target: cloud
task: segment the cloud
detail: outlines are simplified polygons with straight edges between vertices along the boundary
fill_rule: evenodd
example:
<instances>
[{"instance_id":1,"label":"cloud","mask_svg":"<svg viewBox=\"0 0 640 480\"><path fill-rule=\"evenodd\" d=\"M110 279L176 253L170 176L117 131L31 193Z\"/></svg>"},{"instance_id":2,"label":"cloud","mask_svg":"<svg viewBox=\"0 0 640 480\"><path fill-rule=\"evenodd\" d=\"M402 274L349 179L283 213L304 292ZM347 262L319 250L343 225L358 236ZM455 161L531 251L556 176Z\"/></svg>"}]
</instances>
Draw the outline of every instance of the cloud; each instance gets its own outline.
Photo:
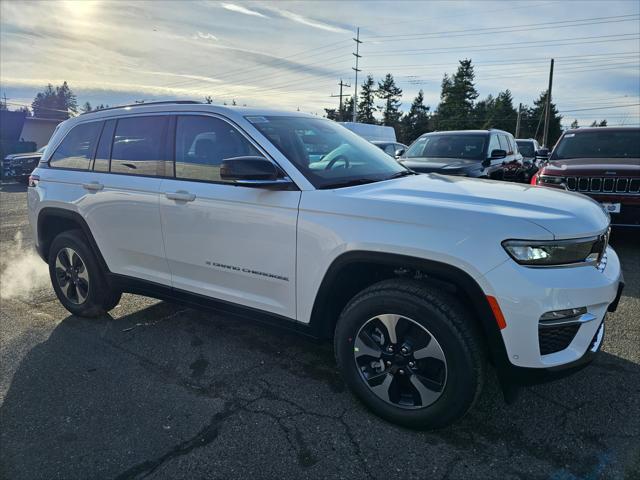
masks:
<instances>
[{"instance_id":1,"label":"cloud","mask_svg":"<svg viewBox=\"0 0 640 480\"><path fill-rule=\"evenodd\" d=\"M200 39L213 40L217 41L218 39L219 38L210 33L205 33L198 31L196 35L195 34L194 39Z\"/></svg>"},{"instance_id":2,"label":"cloud","mask_svg":"<svg viewBox=\"0 0 640 480\"><path fill-rule=\"evenodd\" d=\"M222 7L228 10L246 15L255 16L265 18L270 18L265 15L257 11L246 8L246 7L230 3L222 3Z\"/></svg>"},{"instance_id":3,"label":"cloud","mask_svg":"<svg viewBox=\"0 0 640 480\"><path fill-rule=\"evenodd\" d=\"M269 9L277 13L281 16L291 21L315 28L336 33L350 33L349 31L343 28L306 17L296 13L286 10L281 9L274 7L269 7Z\"/></svg>"}]
</instances>

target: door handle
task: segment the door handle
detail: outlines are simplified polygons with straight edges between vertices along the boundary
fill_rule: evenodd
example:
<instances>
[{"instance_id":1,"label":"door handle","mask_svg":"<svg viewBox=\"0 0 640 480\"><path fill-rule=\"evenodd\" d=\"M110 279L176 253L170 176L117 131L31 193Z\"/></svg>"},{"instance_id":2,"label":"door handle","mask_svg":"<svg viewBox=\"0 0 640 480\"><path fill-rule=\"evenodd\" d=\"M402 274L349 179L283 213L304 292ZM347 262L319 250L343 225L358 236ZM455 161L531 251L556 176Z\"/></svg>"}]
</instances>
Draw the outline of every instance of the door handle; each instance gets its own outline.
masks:
<instances>
[{"instance_id":1,"label":"door handle","mask_svg":"<svg viewBox=\"0 0 640 480\"><path fill-rule=\"evenodd\" d=\"M165 194L166 198L173 200L188 202L194 201L196 197L196 195L185 191L179 191L175 192L166 192Z\"/></svg>"},{"instance_id":2,"label":"door handle","mask_svg":"<svg viewBox=\"0 0 640 480\"><path fill-rule=\"evenodd\" d=\"M92 182L90 183L85 183L82 185L84 189L91 191L99 191L103 189L104 185L98 182Z\"/></svg>"}]
</instances>

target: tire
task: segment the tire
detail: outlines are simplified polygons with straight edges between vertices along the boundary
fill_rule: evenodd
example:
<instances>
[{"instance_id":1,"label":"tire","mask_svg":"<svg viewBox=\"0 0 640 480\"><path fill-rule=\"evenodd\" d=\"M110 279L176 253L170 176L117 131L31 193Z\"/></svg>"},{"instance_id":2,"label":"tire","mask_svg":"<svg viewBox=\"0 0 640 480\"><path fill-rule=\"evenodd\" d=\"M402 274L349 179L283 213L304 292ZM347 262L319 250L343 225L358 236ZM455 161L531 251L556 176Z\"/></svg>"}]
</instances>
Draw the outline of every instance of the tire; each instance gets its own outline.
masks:
<instances>
[{"instance_id":1,"label":"tire","mask_svg":"<svg viewBox=\"0 0 640 480\"><path fill-rule=\"evenodd\" d=\"M336 359L348 388L374 413L391 422L414 429L432 429L444 427L463 417L472 407L481 393L486 378L486 360L480 334L471 316L451 294L417 281L404 279L393 279L379 282L357 294L344 309L337 323L334 340ZM395 344L384 324L392 323L396 316ZM408 354L399 351L403 345L407 347ZM393 354L386 351L391 343Z\"/></svg>"},{"instance_id":2,"label":"tire","mask_svg":"<svg viewBox=\"0 0 640 480\"><path fill-rule=\"evenodd\" d=\"M71 230L62 233L55 237L49 251L49 271L52 284L58 299L69 312L77 316L93 318L101 316L116 306L120 299L122 293L114 289L109 285L93 251L89 246L86 238L80 230Z\"/></svg>"}]
</instances>

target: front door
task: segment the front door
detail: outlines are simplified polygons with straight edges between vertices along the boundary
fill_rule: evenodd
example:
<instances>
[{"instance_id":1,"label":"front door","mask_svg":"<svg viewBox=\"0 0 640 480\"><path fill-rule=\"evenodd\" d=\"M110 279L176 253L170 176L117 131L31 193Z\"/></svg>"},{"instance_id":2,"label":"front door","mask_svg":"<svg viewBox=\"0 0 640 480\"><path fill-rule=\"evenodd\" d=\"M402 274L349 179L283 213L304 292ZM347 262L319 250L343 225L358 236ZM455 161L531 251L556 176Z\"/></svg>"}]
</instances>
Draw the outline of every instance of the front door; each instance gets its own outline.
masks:
<instances>
[{"instance_id":1,"label":"front door","mask_svg":"<svg viewBox=\"0 0 640 480\"><path fill-rule=\"evenodd\" d=\"M295 318L295 291L296 231L300 191L274 191L265 189L236 186L221 180L219 173L220 165L225 158L263 154L233 126L221 118L202 115L179 115L176 120L175 157L175 179L164 179L161 186L160 207L166 254L174 288Z\"/></svg>"}]
</instances>

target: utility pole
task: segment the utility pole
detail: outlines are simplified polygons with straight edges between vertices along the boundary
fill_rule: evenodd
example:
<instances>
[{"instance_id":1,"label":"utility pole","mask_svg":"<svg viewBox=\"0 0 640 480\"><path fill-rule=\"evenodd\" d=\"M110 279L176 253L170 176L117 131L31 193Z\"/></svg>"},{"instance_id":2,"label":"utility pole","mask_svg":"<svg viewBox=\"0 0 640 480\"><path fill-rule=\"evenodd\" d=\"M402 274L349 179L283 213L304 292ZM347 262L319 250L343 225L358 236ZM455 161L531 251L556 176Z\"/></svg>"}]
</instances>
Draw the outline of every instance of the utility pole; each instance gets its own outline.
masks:
<instances>
[{"instance_id":1,"label":"utility pole","mask_svg":"<svg viewBox=\"0 0 640 480\"><path fill-rule=\"evenodd\" d=\"M357 37L352 39L356 42L356 52L352 54L355 56L355 69L353 66L352 68L355 72L354 94L353 109L353 122L356 123L357 107L358 98L357 100L358 77L358 74L361 70L358 68L360 55L359 54L359 45L364 42L359 40L359 28L357 28Z\"/></svg>"},{"instance_id":2,"label":"utility pole","mask_svg":"<svg viewBox=\"0 0 640 480\"><path fill-rule=\"evenodd\" d=\"M550 64L549 82L548 87L546 101L545 116L545 120L543 134L543 147L548 148L548 133L550 120L550 116L552 92L553 72L554 64L554 60L552 57Z\"/></svg>"},{"instance_id":3,"label":"utility pole","mask_svg":"<svg viewBox=\"0 0 640 480\"><path fill-rule=\"evenodd\" d=\"M342 82L344 81L341 78L340 81L338 85L340 86L340 91L339 95L331 95L331 97L339 97L339 117L341 121L344 121L343 114L342 116L343 110L343 87L348 87L349 89L350 85Z\"/></svg>"},{"instance_id":4,"label":"utility pole","mask_svg":"<svg viewBox=\"0 0 640 480\"><path fill-rule=\"evenodd\" d=\"M522 103L520 103L518 108L517 119L516 127L515 132L515 137L516 139L519 138L520 129L521 121L521 117Z\"/></svg>"}]
</instances>

